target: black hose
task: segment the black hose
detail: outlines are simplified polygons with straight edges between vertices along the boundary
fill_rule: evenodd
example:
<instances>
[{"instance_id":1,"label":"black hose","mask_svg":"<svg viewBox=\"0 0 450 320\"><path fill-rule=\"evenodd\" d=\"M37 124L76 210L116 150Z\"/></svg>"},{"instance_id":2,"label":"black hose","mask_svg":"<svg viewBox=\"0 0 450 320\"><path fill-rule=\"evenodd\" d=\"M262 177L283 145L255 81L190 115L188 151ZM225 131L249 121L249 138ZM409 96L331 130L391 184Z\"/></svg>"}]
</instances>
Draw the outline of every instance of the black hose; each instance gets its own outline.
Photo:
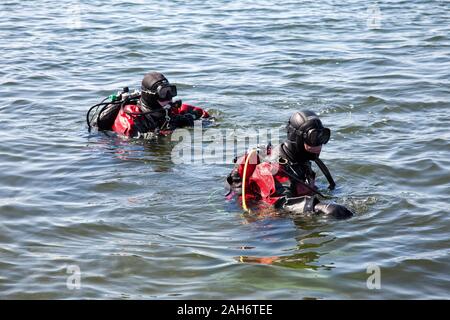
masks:
<instances>
[{"instance_id":1,"label":"black hose","mask_svg":"<svg viewBox=\"0 0 450 320\"><path fill-rule=\"evenodd\" d=\"M93 109L103 106L100 110L97 115L97 118L100 118L102 113L106 110L108 106L114 105L118 105L120 104L121 109L129 102L140 98L140 96L136 96L134 97L127 97L126 99L118 101L112 102L104 102L110 97L108 97L104 99L99 103L91 107L88 111L86 115L86 122L88 127L88 131L90 132L92 127L91 124L90 113L91 113ZM124 112L131 115L145 115L150 113L154 111L150 111L148 112L135 113L131 112Z\"/></svg>"},{"instance_id":2,"label":"black hose","mask_svg":"<svg viewBox=\"0 0 450 320\"><path fill-rule=\"evenodd\" d=\"M95 105L89 108L89 109L86 115L86 121L88 128L89 133L91 131L90 118L90 114L93 109L105 104L106 103L101 102L101 103Z\"/></svg>"},{"instance_id":3,"label":"black hose","mask_svg":"<svg viewBox=\"0 0 450 320\"><path fill-rule=\"evenodd\" d=\"M101 106L103 106L105 107L101 110L103 111L108 105L122 103L120 102L104 102L109 98L106 98L101 102L91 107L90 108L87 113L86 116L86 121L88 126L88 130L89 132L91 131L90 118L90 114L92 111L92 110Z\"/></svg>"},{"instance_id":4,"label":"black hose","mask_svg":"<svg viewBox=\"0 0 450 320\"><path fill-rule=\"evenodd\" d=\"M325 176L329 184L329 189L334 191L336 184L328 168L327 167L320 158L317 158L314 160L322 172Z\"/></svg>"}]
</instances>

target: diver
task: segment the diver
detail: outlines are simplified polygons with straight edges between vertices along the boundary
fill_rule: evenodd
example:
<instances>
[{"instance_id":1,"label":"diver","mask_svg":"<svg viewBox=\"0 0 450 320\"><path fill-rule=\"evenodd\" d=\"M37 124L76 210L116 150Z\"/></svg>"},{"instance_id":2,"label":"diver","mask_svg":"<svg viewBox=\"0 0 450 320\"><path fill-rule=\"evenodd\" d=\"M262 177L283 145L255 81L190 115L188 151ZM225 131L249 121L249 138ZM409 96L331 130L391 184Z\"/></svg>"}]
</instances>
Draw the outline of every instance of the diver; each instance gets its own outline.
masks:
<instances>
[{"instance_id":1,"label":"diver","mask_svg":"<svg viewBox=\"0 0 450 320\"><path fill-rule=\"evenodd\" d=\"M349 218L354 214L345 207L338 204L320 202L319 197L324 197L317 189L315 183L316 175L312 168L311 160L315 162L324 174L328 181L330 190L335 189L335 183L328 169L319 157L323 145L329 141L331 132L329 128L324 127L318 116L313 111L295 112L290 118L287 125L287 139L277 147L268 146L262 149L254 149L243 156L235 159L235 166L228 176L227 181L231 188L229 195L237 195L241 197L243 208L247 211L247 201L260 203L296 214L305 214L309 213L329 215L338 218Z\"/></svg>"},{"instance_id":2,"label":"diver","mask_svg":"<svg viewBox=\"0 0 450 320\"><path fill-rule=\"evenodd\" d=\"M111 95L100 103L90 108L87 114L87 123L90 131L92 127L97 127L99 131L113 131L121 135L134 138L148 138L155 135L168 135L173 132L176 128L185 127L194 125L194 121L200 119L210 118L208 112L198 107L182 103L181 100L173 101L173 99L177 94L177 89L175 85L171 84L163 74L156 72L152 72L145 74L142 82L140 91L130 92L127 87L116 95ZM91 115L92 110L96 110L92 116Z\"/></svg>"}]
</instances>

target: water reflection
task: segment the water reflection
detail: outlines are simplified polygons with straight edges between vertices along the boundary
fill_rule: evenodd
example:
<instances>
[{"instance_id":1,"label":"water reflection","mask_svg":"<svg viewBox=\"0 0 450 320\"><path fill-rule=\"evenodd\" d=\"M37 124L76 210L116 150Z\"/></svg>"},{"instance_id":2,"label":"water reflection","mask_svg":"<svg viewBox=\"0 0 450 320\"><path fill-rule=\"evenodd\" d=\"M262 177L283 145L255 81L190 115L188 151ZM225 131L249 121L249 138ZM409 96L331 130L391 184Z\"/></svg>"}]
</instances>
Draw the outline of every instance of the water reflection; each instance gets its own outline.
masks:
<instances>
[{"instance_id":1,"label":"water reflection","mask_svg":"<svg viewBox=\"0 0 450 320\"><path fill-rule=\"evenodd\" d=\"M294 223L296 237L295 235L296 246L293 248L282 249L283 252L289 251L294 253L266 256L260 256L242 255L234 258L237 261L243 263L251 263L281 266L294 269L327 270L334 268L332 265L321 265L317 262L322 255L326 254L323 250L324 245L328 244L334 241L335 237L324 231L323 227L327 225L310 216L292 218L284 213L269 208L257 212L245 213L242 215L244 224L273 221L274 222L288 219ZM266 234L270 234L271 242L281 242L287 240L283 236L286 232L280 232L278 223L264 223ZM242 249L256 249L253 247L243 246ZM279 234L278 239L273 239L275 234Z\"/></svg>"},{"instance_id":2,"label":"water reflection","mask_svg":"<svg viewBox=\"0 0 450 320\"><path fill-rule=\"evenodd\" d=\"M169 137L157 136L151 139L142 140L138 139L125 138L110 132L99 132L94 137L89 140L89 144L88 146L95 150L111 154L116 158L124 161L141 162L147 164L151 164L154 171L157 172L169 172L173 168L174 164L171 158L171 154L173 147Z\"/></svg>"}]
</instances>

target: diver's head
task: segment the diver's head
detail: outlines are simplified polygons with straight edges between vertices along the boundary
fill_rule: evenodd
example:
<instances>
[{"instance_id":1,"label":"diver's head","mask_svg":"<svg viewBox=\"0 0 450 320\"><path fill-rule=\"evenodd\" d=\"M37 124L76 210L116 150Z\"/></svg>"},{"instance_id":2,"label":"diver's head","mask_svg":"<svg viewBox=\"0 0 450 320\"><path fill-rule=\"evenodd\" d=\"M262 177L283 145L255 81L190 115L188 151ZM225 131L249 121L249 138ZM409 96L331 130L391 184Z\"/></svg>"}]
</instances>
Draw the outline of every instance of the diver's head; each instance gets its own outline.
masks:
<instances>
[{"instance_id":1,"label":"diver's head","mask_svg":"<svg viewBox=\"0 0 450 320\"><path fill-rule=\"evenodd\" d=\"M317 115L313 112L308 110L294 113L290 118L287 125L287 140L285 144L291 156L297 161L313 160L319 156L321 151L322 145L327 143L330 138L330 129L323 126L321 121Z\"/></svg>"},{"instance_id":2,"label":"diver's head","mask_svg":"<svg viewBox=\"0 0 450 320\"><path fill-rule=\"evenodd\" d=\"M163 74L156 72L150 72L145 75L142 81L141 90L141 101L143 105L151 109L159 109L163 107L172 102L172 98L177 95L177 90L175 85L171 85L167 79Z\"/></svg>"}]
</instances>

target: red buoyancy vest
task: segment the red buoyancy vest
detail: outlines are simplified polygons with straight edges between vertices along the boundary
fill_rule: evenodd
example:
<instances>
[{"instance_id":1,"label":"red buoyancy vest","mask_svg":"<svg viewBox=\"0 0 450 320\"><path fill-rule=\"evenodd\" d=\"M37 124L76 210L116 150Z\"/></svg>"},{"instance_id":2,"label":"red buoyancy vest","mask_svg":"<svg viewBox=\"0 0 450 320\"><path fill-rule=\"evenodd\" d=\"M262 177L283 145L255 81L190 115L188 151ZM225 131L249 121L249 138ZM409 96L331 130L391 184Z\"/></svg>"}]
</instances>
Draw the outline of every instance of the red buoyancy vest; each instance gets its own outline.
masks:
<instances>
[{"instance_id":1,"label":"red buoyancy vest","mask_svg":"<svg viewBox=\"0 0 450 320\"><path fill-rule=\"evenodd\" d=\"M274 204L283 196L278 193L277 184L294 183L295 189L295 194L292 196L297 196L312 195L312 192L302 185L291 180L291 179L285 172L284 164L271 162L260 162L260 160L255 161L251 158L247 168L246 191L247 189L246 200L259 200L270 205ZM249 155L247 153L236 161L237 171L242 180L246 157ZM314 187L314 181L312 181L311 186Z\"/></svg>"},{"instance_id":2,"label":"red buoyancy vest","mask_svg":"<svg viewBox=\"0 0 450 320\"><path fill-rule=\"evenodd\" d=\"M112 131L116 132L122 135L129 136L134 135L134 130L136 116L126 113L128 112L135 113L139 113L141 112L140 108L136 105L125 105L119 112L116 118L112 127Z\"/></svg>"},{"instance_id":3,"label":"red buoyancy vest","mask_svg":"<svg viewBox=\"0 0 450 320\"><path fill-rule=\"evenodd\" d=\"M138 115L128 114L131 113L142 113L138 105L125 105L119 112L116 118L112 127L112 131L116 132L122 135L128 136L132 136L136 134L135 122ZM210 115L206 111L201 108L194 106L186 104L182 104L180 108L171 108L169 112L169 116L183 115L189 113L195 115L196 119L201 118L208 118Z\"/></svg>"}]
</instances>

